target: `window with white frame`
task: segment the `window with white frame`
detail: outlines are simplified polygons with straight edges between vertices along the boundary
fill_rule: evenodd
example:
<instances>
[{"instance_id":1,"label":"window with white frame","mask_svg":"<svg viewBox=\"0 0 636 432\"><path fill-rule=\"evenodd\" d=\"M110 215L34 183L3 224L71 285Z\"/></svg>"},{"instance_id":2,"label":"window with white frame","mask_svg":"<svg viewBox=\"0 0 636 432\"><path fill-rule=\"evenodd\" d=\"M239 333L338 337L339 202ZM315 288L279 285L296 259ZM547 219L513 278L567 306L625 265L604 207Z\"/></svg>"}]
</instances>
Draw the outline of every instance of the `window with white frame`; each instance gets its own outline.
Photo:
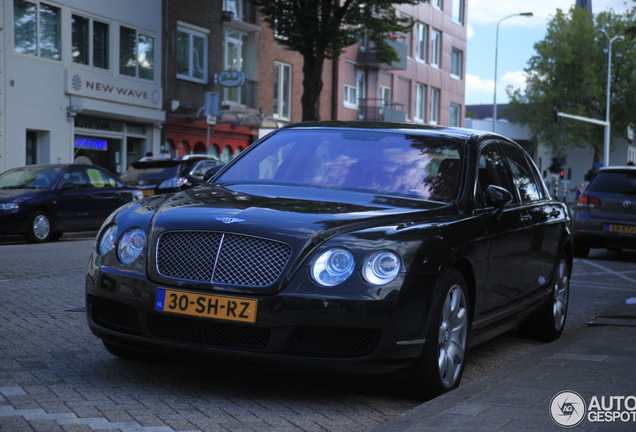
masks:
<instances>
[{"instance_id":1,"label":"window with white frame","mask_svg":"<svg viewBox=\"0 0 636 432\"><path fill-rule=\"evenodd\" d=\"M177 78L203 83L207 83L208 77L207 71L208 57L208 33L202 29L196 29L183 25L179 25L177 29L176 44L176 58Z\"/></svg>"},{"instance_id":2,"label":"window with white frame","mask_svg":"<svg viewBox=\"0 0 636 432\"><path fill-rule=\"evenodd\" d=\"M120 63L119 72L123 75L140 78L148 80L154 80L154 58L155 52L154 37L132 28L120 26Z\"/></svg>"},{"instance_id":3,"label":"window with white frame","mask_svg":"<svg viewBox=\"0 0 636 432\"><path fill-rule=\"evenodd\" d=\"M246 57L247 44L248 34L234 29L225 29L224 52L224 57L225 69L244 72L244 61ZM242 86L224 88L224 101L242 104L246 103Z\"/></svg>"},{"instance_id":4,"label":"window with white frame","mask_svg":"<svg viewBox=\"0 0 636 432\"><path fill-rule=\"evenodd\" d=\"M424 84L416 83L415 90L414 122L422 123L424 122L425 114L426 86Z\"/></svg>"},{"instance_id":5,"label":"window with white frame","mask_svg":"<svg viewBox=\"0 0 636 432\"><path fill-rule=\"evenodd\" d=\"M274 65L274 85L273 114L274 118L278 118L288 120L290 119L291 105L291 93L292 69L291 65L275 62Z\"/></svg>"},{"instance_id":6,"label":"window with white frame","mask_svg":"<svg viewBox=\"0 0 636 432\"><path fill-rule=\"evenodd\" d=\"M72 35L71 39L72 43L71 52L72 60L74 63L92 66L103 69L109 69L109 25L105 23L72 13L71 22Z\"/></svg>"},{"instance_id":7,"label":"window with white frame","mask_svg":"<svg viewBox=\"0 0 636 432\"><path fill-rule=\"evenodd\" d=\"M451 76L455 78L462 79L463 52L453 47L451 55Z\"/></svg>"},{"instance_id":8,"label":"window with white frame","mask_svg":"<svg viewBox=\"0 0 636 432\"><path fill-rule=\"evenodd\" d=\"M345 107L355 109L357 108L357 88L353 86L347 85L345 83L344 90L344 98L343 102Z\"/></svg>"},{"instance_id":9,"label":"window with white frame","mask_svg":"<svg viewBox=\"0 0 636 432\"><path fill-rule=\"evenodd\" d=\"M431 87L430 91L429 108L429 124L439 124L440 95L440 89Z\"/></svg>"},{"instance_id":10,"label":"window with white frame","mask_svg":"<svg viewBox=\"0 0 636 432\"><path fill-rule=\"evenodd\" d=\"M433 0L433 2L432 3L434 8L442 10L443 8L443 0Z\"/></svg>"},{"instance_id":11,"label":"window with white frame","mask_svg":"<svg viewBox=\"0 0 636 432\"><path fill-rule=\"evenodd\" d=\"M224 0L224 11L228 12L232 12L233 18L240 21L256 24L256 7L248 1L244 0Z\"/></svg>"},{"instance_id":12,"label":"window with white frame","mask_svg":"<svg viewBox=\"0 0 636 432\"><path fill-rule=\"evenodd\" d=\"M464 23L464 0L452 0L452 20L456 23L463 25Z\"/></svg>"},{"instance_id":13,"label":"window with white frame","mask_svg":"<svg viewBox=\"0 0 636 432\"><path fill-rule=\"evenodd\" d=\"M442 35L439 30L432 30L431 35L431 65L437 68L440 68L441 60L441 48L442 42L441 44Z\"/></svg>"},{"instance_id":14,"label":"window with white frame","mask_svg":"<svg viewBox=\"0 0 636 432\"><path fill-rule=\"evenodd\" d=\"M421 23L417 23L416 28L417 39L416 50L416 58L418 61L425 62L427 61L428 37L428 25Z\"/></svg>"},{"instance_id":15,"label":"window with white frame","mask_svg":"<svg viewBox=\"0 0 636 432\"><path fill-rule=\"evenodd\" d=\"M460 105L451 103L449 109L449 126L454 127L460 127L460 117L461 109Z\"/></svg>"},{"instance_id":16,"label":"window with white frame","mask_svg":"<svg viewBox=\"0 0 636 432\"><path fill-rule=\"evenodd\" d=\"M14 0L14 48L16 52L29 55L60 61L62 60L62 40L61 9L43 2L35 2L23 0Z\"/></svg>"},{"instance_id":17,"label":"window with white frame","mask_svg":"<svg viewBox=\"0 0 636 432\"><path fill-rule=\"evenodd\" d=\"M391 103L391 87L382 86L380 87L381 91L381 103L382 107L390 107Z\"/></svg>"}]
</instances>

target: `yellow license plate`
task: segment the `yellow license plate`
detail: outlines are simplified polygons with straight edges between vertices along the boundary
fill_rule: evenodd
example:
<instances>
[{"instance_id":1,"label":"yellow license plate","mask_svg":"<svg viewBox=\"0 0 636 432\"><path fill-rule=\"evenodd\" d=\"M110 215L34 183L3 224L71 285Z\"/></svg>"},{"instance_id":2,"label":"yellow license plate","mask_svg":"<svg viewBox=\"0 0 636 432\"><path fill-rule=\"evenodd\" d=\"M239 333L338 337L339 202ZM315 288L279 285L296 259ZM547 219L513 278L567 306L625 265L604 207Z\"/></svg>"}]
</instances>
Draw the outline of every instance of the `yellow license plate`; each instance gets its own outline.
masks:
<instances>
[{"instance_id":1,"label":"yellow license plate","mask_svg":"<svg viewBox=\"0 0 636 432\"><path fill-rule=\"evenodd\" d=\"M610 225L607 226L606 230L610 232L620 233L631 234L636 234L636 226L610 224Z\"/></svg>"},{"instance_id":2,"label":"yellow license plate","mask_svg":"<svg viewBox=\"0 0 636 432\"><path fill-rule=\"evenodd\" d=\"M147 196L153 196L154 194L154 189L141 189L142 193L144 197Z\"/></svg>"},{"instance_id":3,"label":"yellow license plate","mask_svg":"<svg viewBox=\"0 0 636 432\"><path fill-rule=\"evenodd\" d=\"M256 317L258 300L242 298L220 296L158 288L155 306L155 310L160 311L187 315L253 323L256 322Z\"/></svg>"}]
</instances>

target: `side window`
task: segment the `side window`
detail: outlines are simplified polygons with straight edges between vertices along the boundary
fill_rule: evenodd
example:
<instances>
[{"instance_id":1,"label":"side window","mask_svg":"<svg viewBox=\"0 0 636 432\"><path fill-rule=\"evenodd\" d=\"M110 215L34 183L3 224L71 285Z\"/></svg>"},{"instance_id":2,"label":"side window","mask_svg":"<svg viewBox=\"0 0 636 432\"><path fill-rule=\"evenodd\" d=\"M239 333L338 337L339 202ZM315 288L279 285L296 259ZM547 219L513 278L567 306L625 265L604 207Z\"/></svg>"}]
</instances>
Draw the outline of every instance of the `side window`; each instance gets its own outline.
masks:
<instances>
[{"instance_id":1,"label":"side window","mask_svg":"<svg viewBox=\"0 0 636 432\"><path fill-rule=\"evenodd\" d=\"M117 181L112 177L100 170L93 168L89 168L85 171L89 179L90 187L96 188L113 187L117 186Z\"/></svg>"},{"instance_id":2,"label":"side window","mask_svg":"<svg viewBox=\"0 0 636 432\"><path fill-rule=\"evenodd\" d=\"M90 187L87 179L85 174L85 170L81 168L71 168L62 176L62 186L66 183L72 183L75 189L82 189Z\"/></svg>"},{"instance_id":3,"label":"side window","mask_svg":"<svg viewBox=\"0 0 636 432\"><path fill-rule=\"evenodd\" d=\"M541 187L533 170L523 152L518 149L508 145L502 146L504 155L513 176L514 185L518 192L521 199L522 203L527 203L540 200L544 198Z\"/></svg>"},{"instance_id":4,"label":"side window","mask_svg":"<svg viewBox=\"0 0 636 432\"><path fill-rule=\"evenodd\" d=\"M487 187L491 185L501 186L511 192L515 196L511 181L503 159L496 144L489 144L482 148L479 159L477 185L475 191L475 204L476 208L492 207L494 203L489 202L486 192Z\"/></svg>"}]
</instances>

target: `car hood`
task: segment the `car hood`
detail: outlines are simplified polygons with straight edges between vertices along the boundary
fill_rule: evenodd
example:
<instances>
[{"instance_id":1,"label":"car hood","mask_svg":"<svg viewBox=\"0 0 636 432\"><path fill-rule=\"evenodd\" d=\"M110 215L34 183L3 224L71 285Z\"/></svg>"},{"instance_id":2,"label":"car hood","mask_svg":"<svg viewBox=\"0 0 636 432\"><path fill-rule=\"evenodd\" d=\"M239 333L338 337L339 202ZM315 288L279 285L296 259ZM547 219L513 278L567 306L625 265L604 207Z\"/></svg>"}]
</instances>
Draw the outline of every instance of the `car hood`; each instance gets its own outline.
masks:
<instances>
[{"instance_id":1,"label":"car hood","mask_svg":"<svg viewBox=\"0 0 636 432\"><path fill-rule=\"evenodd\" d=\"M438 213L449 213L450 204L366 193L327 189L301 187L234 184L230 185L207 185L196 187L174 195L167 196L162 204L158 206L153 221L154 232L170 230L214 230L231 231L261 236L272 236L284 241L309 238L319 233L323 239L342 232L389 224L405 223Z\"/></svg>"},{"instance_id":2,"label":"car hood","mask_svg":"<svg viewBox=\"0 0 636 432\"><path fill-rule=\"evenodd\" d=\"M17 189L0 189L0 200L10 200L15 198L37 194L37 193L42 191L42 189L37 190L32 188L19 188Z\"/></svg>"}]
</instances>

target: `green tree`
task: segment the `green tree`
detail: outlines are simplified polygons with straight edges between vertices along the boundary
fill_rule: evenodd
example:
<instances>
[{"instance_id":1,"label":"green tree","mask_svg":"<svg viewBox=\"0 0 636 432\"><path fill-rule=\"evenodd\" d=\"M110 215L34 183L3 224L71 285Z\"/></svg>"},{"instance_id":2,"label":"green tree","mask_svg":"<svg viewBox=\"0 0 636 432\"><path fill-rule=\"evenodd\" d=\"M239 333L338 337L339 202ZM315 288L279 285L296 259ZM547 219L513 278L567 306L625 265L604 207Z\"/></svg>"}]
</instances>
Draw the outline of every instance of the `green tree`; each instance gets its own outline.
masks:
<instances>
[{"instance_id":1,"label":"green tree","mask_svg":"<svg viewBox=\"0 0 636 432\"><path fill-rule=\"evenodd\" d=\"M303 58L303 93L301 98L302 120L319 120L319 100L323 85L322 77L325 59L338 59L345 48L357 43L366 35L374 41L378 60L387 63L400 61L397 53L385 40L391 34L408 30L413 25L410 19L397 17L393 4L418 4L417 0L370 0L366 1L356 0L248 0L258 7L262 16L279 37L277 41L291 51L299 52Z\"/></svg>"},{"instance_id":2,"label":"green tree","mask_svg":"<svg viewBox=\"0 0 636 432\"><path fill-rule=\"evenodd\" d=\"M528 62L526 90L507 90L511 99L509 109L519 123L528 124L534 140L549 146L557 155L568 148L591 148L594 154L593 163L602 163L604 140L604 126L562 117L558 123L554 119L554 109L564 113L605 121L608 48L608 38L599 30L605 30L610 38L621 34L626 40L615 40L612 44L612 60L610 118L612 136L625 136L628 128L636 119L636 31L635 27L636 7L621 15L610 12L603 12L592 16L581 8L572 7L567 14L559 10L549 23L545 39L533 45L536 53Z\"/></svg>"}]
</instances>

